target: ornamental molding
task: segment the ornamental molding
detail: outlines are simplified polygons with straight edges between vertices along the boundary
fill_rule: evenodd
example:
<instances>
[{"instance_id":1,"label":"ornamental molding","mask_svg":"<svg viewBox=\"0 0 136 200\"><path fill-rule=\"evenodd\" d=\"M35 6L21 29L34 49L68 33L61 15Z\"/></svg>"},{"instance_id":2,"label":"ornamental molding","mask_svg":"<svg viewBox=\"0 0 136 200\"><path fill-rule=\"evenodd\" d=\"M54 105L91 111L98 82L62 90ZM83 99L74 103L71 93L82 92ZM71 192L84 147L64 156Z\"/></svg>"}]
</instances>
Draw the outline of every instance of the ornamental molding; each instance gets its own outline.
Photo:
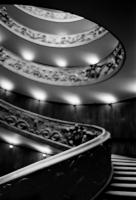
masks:
<instances>
[{"instance_id":1,"label":"ornamental molding","mask_svg":"<svg viewBox=\"0 0 136 200\"><path fill-rule=\"evenodd\" d=\"M40 19L56 22L71 22L78 21L83 19L83 17L77 16L79 15L71 14L71 13L58 10L47 9L45 8L43 9L38 7L25 5L14 5L15 7L28 14L38 18Z\"/></svg>"},{"instance_id":2,"label":"ornamental molding","mask_svg":"<svg viewBox=\"0 0 136 200\"><path fill-rule=\"evenodd\" d=\"M20 108L10 104L5 101L1 99L0 100L0 125L6 126L11 128L12 130L15 129L18 133L22 132L26 134L32 134L44 138L42 139L46 139L66 145L70 147L78 146L79 145L92 139L101 134L103 129L98 128L90 125L86 125L69 122L58 120L57 120L34 113ZM0 93L2 93L2 89L0 89Z\"/></svg>"},{"instance_id":3,"label":"ornamental molding","mask_svg":"<svg viewBox=\"0 0 136 200\"><path fill-rule=\"evenodd\" d=\"M38 64L33 62L26 61L22 59L8 50L1 46L0 49L0 64L7 69L15 73L30 79L47 84L53 85L68 86L74 86L91 84L105 80L110 77L118 71L123 64L124 60L125 54L123 47L119 44L118 44L112 53L107 57L97 64L92 65L84 67L79 67L61 68Z\"/></svg>"},{"instance_id":4,"label":"ornamental molding","mask_svg":"<svg viewBox=\"0 0 136 200\"><path fill-rule=\"evenodd\" d=\"M97 25L93 27L88 31L82 33L67 35L59 35L43 33L29 28L19 23L9 16L5 7L2 7L0 10L0 24L11 32L15 34L24 39L37 44L45 46L54 47L73 47L82 45L87 44L102 37L106 34L109 32L103 28Z\"/></svg>"}]
</instances>

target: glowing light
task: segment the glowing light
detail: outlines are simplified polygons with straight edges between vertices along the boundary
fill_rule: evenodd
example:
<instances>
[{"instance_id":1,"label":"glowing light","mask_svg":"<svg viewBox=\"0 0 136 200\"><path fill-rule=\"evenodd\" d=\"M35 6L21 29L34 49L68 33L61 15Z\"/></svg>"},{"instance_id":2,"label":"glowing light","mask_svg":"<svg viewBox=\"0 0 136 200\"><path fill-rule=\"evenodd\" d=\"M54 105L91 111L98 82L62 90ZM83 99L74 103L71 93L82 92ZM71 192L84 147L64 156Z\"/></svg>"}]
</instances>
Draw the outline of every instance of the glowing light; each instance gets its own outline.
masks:
<instances>
[{"instance_id":1,"label":"glowing light","mask_svg":"<svg viewBox=\"0 0 136 200\"><path fill-rule=\"evenodd\" d=\"M48 155L52 154L52 151L50 147L48 146L44 146L36 144L35 145L37 150L41 152L44 157Z\"/></svg>"},{"instance_id":2,"label":"glowing light","mask_svg":"<svg viewBox=\"0 0 136 200\"><path fill-rule=\"evenodd\" d=\"M67 64L66 60L62 59L63 58L60 58L56 59L56 64L60 67L66 67L67 65Z\"/></svg>"},{"instance_id":3,"label":"glowing light","mask_svg":"<svg viewBox=\"0 0 136 200\"><path fill-rule=\"evenodd\" d=\"M117 98L113 95L111 94L101 93L100 95L96 95L98 96L96 97L105 103L109 103L107 104L112 103L113 103L117 102Z\"/></svg>"},{"instance_id":4,"label":"glowing light","mask_svg":"<svg viewBox=\"0 0 136 200\"><path fill-rule=\"evenodd\" d=\"M45 92L38 90L34 90L33 92L32 90L32 94L35 99L43 101L46 100L47 96Z\"/></svg>"},{"instance_id":5,"label":"glowing light","mask_svg":"<svg viewBox=\"0 0 136 200\"><path fill-rule=\"evenodd\" d=\"M98 63L100 60L97 55L89 55L85 56L85 59L88 64L91 65Z\"/></svg>"},{"instance_id":6,"label":"glowing light","mask_svg":"<svg viewBox=\"0 0 136 200\"><path fill-rule=\"evenodd\" d=\"M4 79L5 80L1 80L0 85L3 89L10 91L13 90L14 86L13 83L8 80Z\"/></svg>"},{"instance_id":7,"label":"glowing light","mask_svg":"<svg viewBox=\"0 0 136 200\"><path fill-rule=\"evenodd\" d=\"M77 96L71 95L67 95L69 96L65 96L65 100L69 103L73 105L77 105L81 104L81 101L79 97Z\"/></svg>"},{"instance_id":8,"label":"glowing light","mask_svg":"<svg viewBox=\"0 0 136 200\"><path fill-rule=\"evenodd\" d=\"M9 148L13 149L11 148L15 147L11 144L10 143Z\"/></svg>"},{"instance_id":9,"label":"glowing light","mask_svg":"<svg viewBox=\"0 0 136 200\"><path fill-rule=\"evenodd\" d=\"M1 135L1 138L6 142L12 145L20 145L21 144L21 140L20 140L18 135L14 136L16 135L9 136L11 135L6 135L7 131L5 134L5 130L3 135ZM11 146L11 148L12 148L12 147Z\"/></svg>"},{"instance_id":10,"label":"glowing light","mask_svg":"<svg viewBox=\"0 0 136 200\"><path fill-rule=\"evenodd\" d=\"M35 57L33 52L32 52L28 50L22 50L21 53L22 57L26 60L30 61L34 60L34 56Z\"/></svg>"}]
</instances>

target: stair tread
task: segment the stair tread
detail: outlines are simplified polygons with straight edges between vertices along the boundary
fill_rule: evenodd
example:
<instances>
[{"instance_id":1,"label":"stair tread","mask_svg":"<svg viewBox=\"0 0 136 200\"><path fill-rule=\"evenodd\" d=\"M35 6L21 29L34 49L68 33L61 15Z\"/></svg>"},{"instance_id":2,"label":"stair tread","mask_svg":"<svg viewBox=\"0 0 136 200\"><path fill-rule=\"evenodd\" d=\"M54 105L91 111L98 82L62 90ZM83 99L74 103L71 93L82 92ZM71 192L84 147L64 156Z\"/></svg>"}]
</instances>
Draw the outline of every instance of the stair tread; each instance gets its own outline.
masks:
<instances>
[{"instance_id":1,"label":"stair tread","mask_svg":"<svg viewBox=\"0 0 136 200\"><path fill-rule=\"evenodd\" d=\"M115 191L110 190L112 191L107 191L106 194L109 194L121 196L131 196L136 197L136 192L134 191L127 191L113 190Z\"/></svg>"},{"instance_id":2,"label":"stair tread","mask_svg":"<svg viewBox=\"0 0 136 200\"><path fill-rule=\"evenodd\" d=\"M125 187L130 188L136 188L136 183L121 183L115 182L117 183L111 183L110 186L120 187L124 187L127 188Z\"/></svg>"}]
</instances>

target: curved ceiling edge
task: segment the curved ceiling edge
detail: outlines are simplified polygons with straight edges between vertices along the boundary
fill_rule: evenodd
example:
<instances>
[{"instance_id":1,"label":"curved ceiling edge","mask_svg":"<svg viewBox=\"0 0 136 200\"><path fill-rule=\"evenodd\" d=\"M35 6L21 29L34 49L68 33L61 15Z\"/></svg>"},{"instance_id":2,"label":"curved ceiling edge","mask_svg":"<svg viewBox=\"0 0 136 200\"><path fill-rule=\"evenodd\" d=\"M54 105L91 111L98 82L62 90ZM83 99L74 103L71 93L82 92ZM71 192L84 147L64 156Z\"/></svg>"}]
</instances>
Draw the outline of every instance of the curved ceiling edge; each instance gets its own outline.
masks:
<instances>
[{"instance_id":1,"label":"curved ceiling edge","mask_svg":"<svg viewBox=\"0 0 136 200\"><path fill-rule=\"evenodd\" d=\"M69 35L56 35L43 33L29 28L17 22L9 16L5 7L2 7L0 10L0 24L13 33L24 39L37 44L45 46L56 47L73 47L82 45L87 44L102 37L106 34L108 33L108 31L102 27L101 27L98 25L94 26L91 30L81 33Z\"/></svg>"},{"instance_id":2,"label":"curved ceiling edge","mask_svg":"<svg viewBox=\"0 0 136 200\"><path fill-rule=\"evenodd\" d=\"M125 56L125 52L121 44L119 42L118 44L111 54L104 59L100 62L96 64L87 66L83 68L83 67L60 68L56 68L35 63L26 61L20 58L3 47L0 47L0 63L1 65L9 70L27 78L44 83L52 85L67 86L73 86L86 85L96 83L106 79L110 77L118 71L123 64Z\"/></svg>"},{"instance_id":3,"label":"curved ceiling edge","mask_svg":"<svg viewBox=\"0 0 136 200\"><path fill-rule=\"evenodd\" d=\"M24 12L28 14L38 18L41 19L50 21L59 22L72 22L80 20L84 19L82 18L84 17L77 16L79 15L71 14L72 13L57 10L56 12L56 10L44 9L38 7L25 5L19 5L15 4L14 6Z\"/></svg>"}]
</instances>

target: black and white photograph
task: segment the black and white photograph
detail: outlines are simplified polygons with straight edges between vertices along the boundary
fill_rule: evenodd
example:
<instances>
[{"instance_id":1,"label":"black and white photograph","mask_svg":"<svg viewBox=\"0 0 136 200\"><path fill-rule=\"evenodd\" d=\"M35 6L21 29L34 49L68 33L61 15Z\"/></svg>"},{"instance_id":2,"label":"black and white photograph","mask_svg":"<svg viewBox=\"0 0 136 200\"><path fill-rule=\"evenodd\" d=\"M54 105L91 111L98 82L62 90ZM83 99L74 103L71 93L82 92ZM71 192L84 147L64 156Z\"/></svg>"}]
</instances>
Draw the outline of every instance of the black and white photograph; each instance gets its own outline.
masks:
<instances>
[{"instance_id":1,"label":"black and white photograph","mask_svg":"<svg viewBox=\"0 0 136 200\"><path fill-rule=\"evenodd\" d=\"M104 0L72 1L68 0L12 1L0 1L0 200L123 200L136 200L136 4L135 0Z\"/></svg>"}]
</instances>

